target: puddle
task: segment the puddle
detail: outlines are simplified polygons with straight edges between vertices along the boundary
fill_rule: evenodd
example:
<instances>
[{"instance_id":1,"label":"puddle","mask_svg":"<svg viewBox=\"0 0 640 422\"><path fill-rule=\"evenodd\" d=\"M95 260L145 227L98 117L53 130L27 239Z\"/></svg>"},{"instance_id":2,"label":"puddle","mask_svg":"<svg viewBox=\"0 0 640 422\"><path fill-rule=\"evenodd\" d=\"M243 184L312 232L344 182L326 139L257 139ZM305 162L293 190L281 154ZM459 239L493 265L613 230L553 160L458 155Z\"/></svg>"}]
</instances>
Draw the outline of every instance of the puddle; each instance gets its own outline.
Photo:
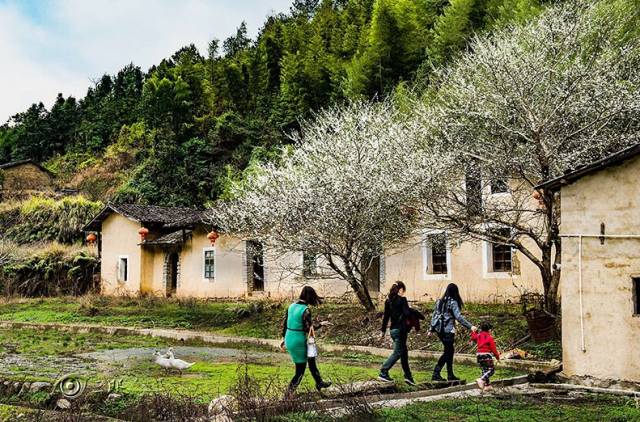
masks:
<instances>
[{"instance_id":1,"label":"puddle","mask_svg":"<svg viewBox=\"0 0 640 422\"><path fill-rule=\"evenodd\" d=\"M235 359L240 360L245 358L255 360L253 359L272 358L278 354L273 353L254 351L247 351L238 349L226 348L206 347L178 346L174 349L175 358L190 361L201 360L214 361L217 359L224 360ZM142 348L130 348L126 349L115 349L98 351L80 354L75 356L88 359L93 359L102 362L121 362L131 360L147 359L152 360L154 351L157 350L162 353L166 353L167 349Z\"/></svg>"}]
</instances>

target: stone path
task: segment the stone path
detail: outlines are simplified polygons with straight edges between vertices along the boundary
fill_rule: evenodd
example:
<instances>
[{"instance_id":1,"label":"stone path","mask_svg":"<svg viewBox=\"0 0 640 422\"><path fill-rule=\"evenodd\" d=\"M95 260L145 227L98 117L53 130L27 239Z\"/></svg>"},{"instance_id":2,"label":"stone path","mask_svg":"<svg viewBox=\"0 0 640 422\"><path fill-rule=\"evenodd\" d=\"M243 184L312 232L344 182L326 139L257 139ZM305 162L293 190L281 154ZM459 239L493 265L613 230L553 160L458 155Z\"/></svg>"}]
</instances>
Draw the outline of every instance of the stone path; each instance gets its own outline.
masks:
<instances>
[{"instance_id":1,"label":"stone path","mask_svg":"<svg viewBox=\"0 0 640 422\"><path fill-rule=\"evenodd\" d=\"M93 332L114 335L142 335L177 340L194 340L210 344L241 343L268 346L277 349L280 344L280 339L271 339L236 336L225 336L203 331L161 328L140 328L121 326L107 326L92 324L32 323L28 322L0 321L0 328L23 328L44 330L49 329L55 329L60 331L86 333ZM384 357L388 356L392 350L377 347L348 345L344 345L322 342L319 346L321 350L332 352L354 351ZM521 360L502 360L501 366L508 368L531 371L551 369L555 365L549 362ZM438 357L441 353L418 350L409 351L411 357L434 359ZM456 362L471 364L477 364L475 355L467 354L455 354Z\"/></svg>"}]
</instances>

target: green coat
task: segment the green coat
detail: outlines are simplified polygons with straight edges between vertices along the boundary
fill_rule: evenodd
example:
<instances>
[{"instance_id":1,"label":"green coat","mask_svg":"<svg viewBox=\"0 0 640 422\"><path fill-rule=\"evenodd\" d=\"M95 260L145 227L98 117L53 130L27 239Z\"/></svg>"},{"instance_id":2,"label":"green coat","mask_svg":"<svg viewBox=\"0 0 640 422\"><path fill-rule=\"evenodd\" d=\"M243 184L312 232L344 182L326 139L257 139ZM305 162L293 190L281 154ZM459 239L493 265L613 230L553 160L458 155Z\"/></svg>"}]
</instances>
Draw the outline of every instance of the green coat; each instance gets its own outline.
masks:
<instances>
[{"instance_id":1,"label":"green coat","mask_svg":"<svg viewBox=\"0 0 640 422\"><path fill-rule=\"evenodd\" d=\"M285 336L285 346L294 363L307 363L306 333L304 330L303 316L309 305L301 304L295 303L290 305L287 312L287 328Z\"/></svg>"}]
</instances>

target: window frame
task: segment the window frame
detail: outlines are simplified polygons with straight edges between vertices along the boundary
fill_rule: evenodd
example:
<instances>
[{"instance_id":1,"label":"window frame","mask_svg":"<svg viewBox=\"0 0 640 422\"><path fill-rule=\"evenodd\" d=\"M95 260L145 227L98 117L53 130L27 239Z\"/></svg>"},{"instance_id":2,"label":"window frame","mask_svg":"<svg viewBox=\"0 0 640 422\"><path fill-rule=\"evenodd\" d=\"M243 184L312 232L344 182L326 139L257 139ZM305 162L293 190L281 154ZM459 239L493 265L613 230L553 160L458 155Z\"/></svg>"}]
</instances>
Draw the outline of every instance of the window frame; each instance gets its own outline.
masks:
<instances>
[{"instance_id":1,"label":"window frame","mask_svg":"<svg viewBox=\"0 0 640 422\"><path fill-rule=\"evenodd\" d=\"M216 280L217 265L216 264L217 258L216 247L204 247L202 251L202 277L203 281L211 282ZM212 277L207 277L207 252L213 252L213 264Z\"/></svg>"},{"instance_id":2,"label":"window frame","mask_svg":"<svg viewBox=\"0 0 640 422\"><path fill-rule=\"evenodd\" d=\"M117 281L124 284L128 283L130 278L130 264L128 255L119 255L117 265ZM122 264L123 260L125 262L124 279L122 276Z\"/></svg>"},{"instance_id":3,"label":"window frame","mask_svg":"<svg viewBox=\"0 0 640 422\"><path fill-rule=\"evenodd\" d=\"M640 276L632 276L631 278L632 284L631 288L632 292L633 316L636 317L640 317Z\"/></svg>"},{"instance_id":4,"label":"window frame","mask_svg":"<svg viewBox=\"0 0 640 422\"><path fill-rule=\"evenodd\" d=\"M446 232L442 230L427 230L423 232L422 241L422 256L423 254L422 272L424 280L451 280L452 265L451 246L447 241ZM434 235L445 234L445 242L446 264L447 269L446 273L435 273L429 272L433 265L432 254L432 248L429 246L428 237Z\"/></svg>"},{"instance_id":5,"label":"window frame","mask_svg":"<svg viewBox=\"0 0 640 422\"><path fill-rule=\"evenodd\" d=\"M502 245L498 243L487 240L483 240L483 278L488 279L512 278L515 276L513 272L513 264L515 251L513 247L509 245ZM509 248L511 253L511 261L510 270L506 271L496 271L494 267L494 259L493 254L494 250L494 246L504 246ZM484 229L493 230L498 230L502 229L512 231L512 229L508 227L494 226L489 226Z\"/></svg>"},{"instance_id":6,"label":"window frame","mask_svg":"<svg viewBox=\"0 0 640 422\"><path fill-rule=\"evenodd\" d=\"M490 195L495 196L503 195L507 195L511 193L511 190L509 184L508 179L496 178L495 179L491 179L487 181L488 188L489 192ZM505 190L503 191L494 191L494 183L497 182L504 183Z\"/></svg>"}]
</instances>

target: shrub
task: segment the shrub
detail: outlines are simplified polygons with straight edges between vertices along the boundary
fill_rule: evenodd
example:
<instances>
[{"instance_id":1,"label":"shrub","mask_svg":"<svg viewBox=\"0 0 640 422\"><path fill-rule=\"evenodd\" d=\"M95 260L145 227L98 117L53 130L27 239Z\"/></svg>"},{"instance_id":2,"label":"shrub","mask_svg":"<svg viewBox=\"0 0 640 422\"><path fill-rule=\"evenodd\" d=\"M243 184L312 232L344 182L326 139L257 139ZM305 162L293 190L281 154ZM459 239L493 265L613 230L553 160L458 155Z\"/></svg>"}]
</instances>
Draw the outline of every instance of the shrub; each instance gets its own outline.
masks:
<instances>
[{"instance_id":1,"label":"shrub","mask_svg":"<svg viewBox=\"0 0 640 422\"><path fill-rule=\"evenodd\" d=\"M34 196L27 200L7 203L0 210L0 230L5 238L21 244L46 241L54 241L64 243L70 243L81 241L83 236L81 229L91 218L97 214L102 207L102 203L90 201L82 196L76 196L66 197L58 200L39 196Z\"/></svg>"},{"instance_id":2,"label":"shrub","mask_svg":"<svg viewBox=\"0 0 640 422\"><path fill-rule=\"evenodd\" d=\"M29 247L17 247L12 243L0 242L0 260L5 261L0 267L0 288L2 293L6 295L35 296L78 295L86 293L96 289L98 285L96 275L99 271L99 259L92 251L87 248L76 246L71 247L57 243L41 244L36 244Z\"/></svg>"}]
</instances>

